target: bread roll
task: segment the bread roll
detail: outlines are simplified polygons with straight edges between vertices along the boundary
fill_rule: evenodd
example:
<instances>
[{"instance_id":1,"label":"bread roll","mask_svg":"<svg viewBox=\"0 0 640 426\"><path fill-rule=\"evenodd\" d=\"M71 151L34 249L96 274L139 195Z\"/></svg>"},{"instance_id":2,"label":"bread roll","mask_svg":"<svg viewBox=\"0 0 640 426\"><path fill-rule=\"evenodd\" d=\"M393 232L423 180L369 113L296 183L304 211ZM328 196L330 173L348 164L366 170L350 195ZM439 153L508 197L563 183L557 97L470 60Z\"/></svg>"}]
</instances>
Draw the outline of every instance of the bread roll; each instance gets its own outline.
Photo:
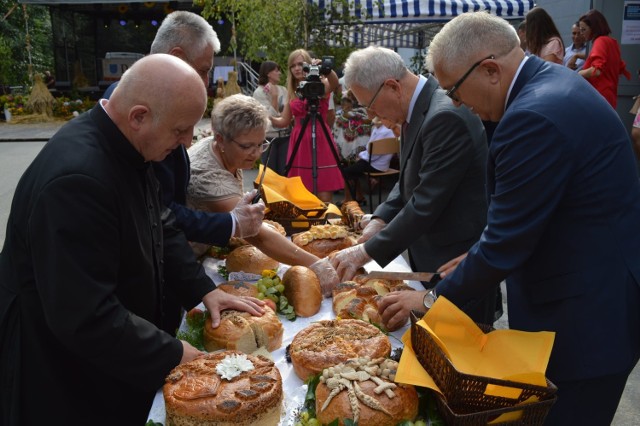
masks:
<instances>
[{"instance_id":1,"label":"bread roll","mask_svg":"<svg viewBox=\"0 0 640 426\"><path fill-rule=\"evenodd\" d=\"M249 283L241 281L229 281L217 285L217 288L231 294L238 296L248 296L257 298L258 292L256 285Z\"/></svg>"},{"instance_id":2,"label":"bread roll","mask_svg":"<svg viewBox=\"0 0 640 426\"><path fill-rule=\"evenodd\" d=\"M226 260L226 268L228 272L243 272L261 275L263 270L273 270L279 268L279 262L272 259L263 253L257 248L251 245L244 245L233 250L228 256Z\"/></svg>"},{"instance_id":3,"label":"bread roll","mask_svg":"<svg viewBox=\"0 0 640 426\"><path fill-rule=\"evenodd\" d=\"M293 306L296 315L303 317L309 317L315 315L320 309L323 297L322 296L320 283L318 278L312 270L306 267L297 265L291 267L283 274L282 283L285 287L284 294L288 300L289 304Z\"/></svg>"},{"instance_id":4,"label":"bread roll","mask_svg":"<svg viewBox=\"0 0 640 426\"><path fill-rule=\"evenodd\" d=\"M270 309L265 309L263 316L253 316L246 312L231 310L222 311L220 325L213 329L210 317L206 319L203 334L203 341L205 349L210 352L222 349L237 350L249 354L264 346L271 352L281 347L283 335L283 326L276 314Z\"/></svg>"}]
</instances>

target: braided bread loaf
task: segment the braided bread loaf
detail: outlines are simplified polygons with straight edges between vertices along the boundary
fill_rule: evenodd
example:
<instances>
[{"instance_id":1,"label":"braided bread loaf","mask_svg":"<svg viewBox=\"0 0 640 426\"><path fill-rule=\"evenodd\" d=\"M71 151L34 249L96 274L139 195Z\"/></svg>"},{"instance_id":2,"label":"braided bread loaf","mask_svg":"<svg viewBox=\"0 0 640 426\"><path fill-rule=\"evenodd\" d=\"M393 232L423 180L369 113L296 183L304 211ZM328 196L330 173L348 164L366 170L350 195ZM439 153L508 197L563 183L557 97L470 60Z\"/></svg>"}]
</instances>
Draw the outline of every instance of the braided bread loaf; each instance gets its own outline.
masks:
<instances>
[{"instance_id":1,"label":"braided bread loaf","mask_svg":"<svg viewBox=\"0 0 640 426\"><path fill-rule=\"evenodd\" d=\"M366 275L359 275L354 278L354 281L349 281L338 284L333 291L333 309L335 314L341 318L354 318L366 321L383 328L382 320L378 310L380 299L386 294L393 291L415 290L400 280L366 279Z\"/></svg>"}]
</instances>

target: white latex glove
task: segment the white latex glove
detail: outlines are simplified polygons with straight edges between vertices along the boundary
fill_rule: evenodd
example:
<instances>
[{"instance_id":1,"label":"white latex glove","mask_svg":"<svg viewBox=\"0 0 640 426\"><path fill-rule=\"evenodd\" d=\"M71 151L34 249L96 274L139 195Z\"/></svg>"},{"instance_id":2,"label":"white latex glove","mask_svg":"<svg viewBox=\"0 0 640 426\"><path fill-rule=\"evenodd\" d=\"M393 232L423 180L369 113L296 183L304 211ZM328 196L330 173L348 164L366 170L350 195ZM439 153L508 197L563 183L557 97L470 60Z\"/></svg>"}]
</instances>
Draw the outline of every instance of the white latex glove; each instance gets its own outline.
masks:
<instances>
[{"instance_id":1,"label":"white latex glove","mask_svg":"<svg viewBox=\"0 0 640 426\"><path fill-rule=\"evenodd\" d=\"M331 257L331 262L342 282L350 280L356 275L357 270L372 259L366 252L363 244L360 244L341 250Z\"/></svg>"},{"instance_id":2,"label":"white latex glove","mask_svg":"<svg viewBox=\"0 0 640 426\"><path fill-rule=\"evenodd\" d=\"M361 218L357 225L356 231L362 231L368 224L371 220L373 215L371 214L366 214L361 217Z\"/></svg>"},{"instance_id":3,"label":"white latex glove","mask_svg":"<svg viewBox=\"0 0 640 426\"><path fill-rule=\"evenodd\" d=\"M240 238L249 237L257 235L260 229L264 215L265 206L262 200L255 204L251 204L252 200L257 193L255 189L253 191L245 193L231 213L231 215L235 223L235 232L234 236Z\"/></svg>"},{"instance_id":4,"label":"white latex glove","mask_svg":"<svg viewBox=\"0 0 640 426\"><path fill-rule=\"evenodd\" d=\"M361 237L356 241L359 243L363 243L367 241L372 237L378 233L386 226L386 222L381 219L376 217L368 220L366 224L361 226L364 227Z\"/></svg>"},{"instance_id":5,"label":"white latex glove","mask_svg":"<svg viewBox=\"0 0 640 426\"><path fill-rule=\"evenodd\" d=\"M336 271L327 258L323 258L308 266L317 276L320 282L321 290L324 297L331 297L333 288L340 282L338 275Z\"/></svg>"}]
</instances>

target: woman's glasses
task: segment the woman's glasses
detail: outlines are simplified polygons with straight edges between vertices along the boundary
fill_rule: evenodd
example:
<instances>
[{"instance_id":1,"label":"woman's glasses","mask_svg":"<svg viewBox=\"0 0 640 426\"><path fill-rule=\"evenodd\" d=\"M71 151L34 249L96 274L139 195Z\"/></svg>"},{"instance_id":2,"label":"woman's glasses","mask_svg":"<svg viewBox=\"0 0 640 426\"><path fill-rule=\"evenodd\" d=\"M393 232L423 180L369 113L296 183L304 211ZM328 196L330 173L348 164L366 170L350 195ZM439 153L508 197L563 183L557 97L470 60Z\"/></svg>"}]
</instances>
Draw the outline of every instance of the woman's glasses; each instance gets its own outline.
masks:
<instances>
[{"instance_id":1,"label":"woman's glasses","mask_svg":"<svg viewBox=\"0 0 640 426\"><path fill-rule=\"evenodd\" d=\"M259 144L244 144L240 143L232 138L229 138L229 140L236 144L239 147L244 151L249 152L265 152L268 148L270 145L271 141L266 140Z\"/></svg>"}]
</instances>

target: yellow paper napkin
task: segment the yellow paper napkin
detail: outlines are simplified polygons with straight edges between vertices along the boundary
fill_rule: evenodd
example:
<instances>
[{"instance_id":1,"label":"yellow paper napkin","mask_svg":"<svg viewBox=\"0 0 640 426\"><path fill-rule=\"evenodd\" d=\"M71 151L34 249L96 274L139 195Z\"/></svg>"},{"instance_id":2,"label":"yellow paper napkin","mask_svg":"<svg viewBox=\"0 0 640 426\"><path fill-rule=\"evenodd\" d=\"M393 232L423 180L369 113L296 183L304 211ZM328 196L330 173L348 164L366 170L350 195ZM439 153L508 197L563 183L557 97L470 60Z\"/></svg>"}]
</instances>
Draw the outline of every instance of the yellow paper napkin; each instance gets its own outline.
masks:
<instances>
[{"instance_id":1,"label":"yellow paper napkin","mask_svg":"<svg viewBox=\"0 0 640 426\"><path fill-rule=\"evenodd\" d=\"M263 182L264 200L267 205L278 202L288 202L305 211L311 211L305 218L321 218L330 213L341 216L340 208L332 204L327 205L305 187L299 176L289 178L279 175L268 167ZM262 173L264 166L260 165L258 174L255 181L258 185Z\"/></svg>"},{"instance_id":2,"label":"yellow paper napkin","mask_svg":"<svg viewBox=\"0 0 640 426\"><path fill-rule=\"evenodd\" d=\"M470 318L444 297L439 297L427 314L417 324L428 331L447 355L457 371L468 374L513 381L546 387L545 373L555 336L554 332L526 332L514 330L496 330L485 334ZM410 328L403 337L405 347L396 376L397 382L426 387L442 393L416 358L411 345ZM488 385L485 394L517 399L521 393L520 389L492 385Z\"/></svg>"}]
</instances>

